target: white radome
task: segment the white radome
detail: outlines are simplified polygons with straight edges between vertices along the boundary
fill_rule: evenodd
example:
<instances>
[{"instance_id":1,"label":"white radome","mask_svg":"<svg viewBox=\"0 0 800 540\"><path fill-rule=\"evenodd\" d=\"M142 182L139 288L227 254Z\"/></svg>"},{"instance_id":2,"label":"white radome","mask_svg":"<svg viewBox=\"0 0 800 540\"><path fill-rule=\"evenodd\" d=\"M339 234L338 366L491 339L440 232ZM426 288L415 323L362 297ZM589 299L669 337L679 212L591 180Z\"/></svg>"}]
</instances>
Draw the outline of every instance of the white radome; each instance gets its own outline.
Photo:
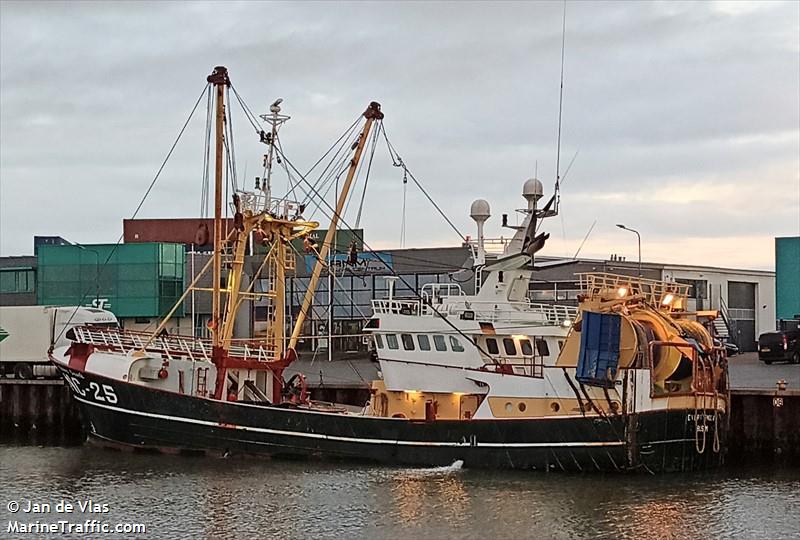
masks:
<instances>
[{"instance_id":1,"label":"white radome","mask_svg":"<svg viewBox=\"0 0 800 540\"><path fill-rule=\"evenodd\" d=\"M473 201L470 208L470 214L471 218L477 222L482 222L487 220L491 216L490 211L490 206L487 200L482 199L478 199Z\"/></svg>"},{"instance_id":2,"label":"white radome","mask_svg":"<svg viewBox=\"0 0 800 540\"><path fill-rule=\"evenodd\" d=\"M524 183L522 195L527 200L533 200L535 201L539 199L543 196L543 185L538 179L534 178L530 178Z\"/></svg>"}]
</instances>

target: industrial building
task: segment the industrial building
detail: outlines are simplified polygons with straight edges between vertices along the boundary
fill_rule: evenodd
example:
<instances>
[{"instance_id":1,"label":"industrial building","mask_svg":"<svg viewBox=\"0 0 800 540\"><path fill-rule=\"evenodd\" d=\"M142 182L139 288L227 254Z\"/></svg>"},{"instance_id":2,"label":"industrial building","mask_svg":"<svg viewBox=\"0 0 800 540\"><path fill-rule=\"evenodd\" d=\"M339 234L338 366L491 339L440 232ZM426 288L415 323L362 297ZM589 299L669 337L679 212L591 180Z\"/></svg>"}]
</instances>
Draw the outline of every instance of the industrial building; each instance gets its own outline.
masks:
<instances>
[{"instance_id":1,"label":"industrial building","mask_svg":"<svg viewBox=\"0 0 800 540\"><path fill-rule=\"evenodd\" d=\"M776 314L778 320L800 319L800 236L793 237L780 237L775 239L776 296Z\"/></svg>"},{"instance_id":2,"label":"industrial building","mask_svg":"<svg viewBox=\"0 0 800 540\"><path fill-rule=\"evenodd\" d=\"M205 220L172 220L125 220L124 244L72 245L57 237L35 238L35 256L0 258L0 302L4 305L44 304L49 305L84 305L100 307L113 311L127 329L152 330L209 260L208 238L201 234ZM528 288L532 302L577 305L578 273L604 271L691 284L689 309L719 309L723 316L717 329L744 350L754 350L759 333L774 330L778 318L792 318L799 310L800 238L776 239L777 290L776 272L626 261L613 257L609 260L576 259L538 270ZM391 279L395 296L414 296L427 283L448 283L470 295L475 287L470 244L453 247L387 250L375 253L361 251L356 240L363 237L363 231L345 232L337 239L331 272L318 285L311 314L303 331L302 349L313 350L329 347L327 335L338 336L331 349L340 352L366 348L360 336L364 322L371 314L371 299L386 297ZM168 329L174 333L207 335L211 309L209 295L192 293L178 307ZM289 325L299 311L316 257L296 246L296 274L286 288ZM268 299L245 302L240 312L235 333L237 337L260 336L264 331ZM259 293L266 284L256 273L261 263L258 239L254 239L245 274ZM199 287L211 287L210 273L198 282ZM358 248L355 260L347 261L351 246ZM557 259L540 256L537 261L547 263Z\"/></svg>"}]
</instances>

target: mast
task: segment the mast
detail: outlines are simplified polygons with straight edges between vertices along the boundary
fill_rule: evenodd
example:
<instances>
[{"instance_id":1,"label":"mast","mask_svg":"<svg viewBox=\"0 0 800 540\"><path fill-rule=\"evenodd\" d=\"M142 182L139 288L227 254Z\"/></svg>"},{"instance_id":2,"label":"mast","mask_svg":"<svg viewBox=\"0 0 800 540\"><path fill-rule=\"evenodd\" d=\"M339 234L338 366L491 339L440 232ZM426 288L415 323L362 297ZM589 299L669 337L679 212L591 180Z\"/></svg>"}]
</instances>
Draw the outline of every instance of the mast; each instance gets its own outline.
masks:
<instances>
[{"instance_id":1,"label":"mast","mask_svg":"<svg viewBox=\"0 0 800 540\"><path fill-rule=\"evenodd\" d=\"M217 66L207 78L207 81L215 86L216 100L215 182L214 244L213 261L212 317L211 321L212 329L212 344L215 349L221 347L222 343L220 330L221 294L220 284L222 276L222 196L223 190L222 181L224 161L223 156L224 119L225 115L224 102L224 93L225 87L230 85L227 69L223 66Z\"/></svg>"},{"instance_id":2,"label":"mast","mask_svg":"<svg viewBox=\"0 0 800 540\"><path fill-rule=\"evenodd\" d=\"M367 141L370 130L374 120L382 120L384 116L380 109L380 104L372 101L363 115L366 121L358 140L354 156L351 161L347 176L341 192L340 192L334 212L315 266L306 291L301 309L294 326L287 348L294 350L300 334L305 319L310 308L319 278L323 268L327 261L332 241L338 225L339 220L353 180L355 176L360 158Z\"/></svg>"}]
</instances>

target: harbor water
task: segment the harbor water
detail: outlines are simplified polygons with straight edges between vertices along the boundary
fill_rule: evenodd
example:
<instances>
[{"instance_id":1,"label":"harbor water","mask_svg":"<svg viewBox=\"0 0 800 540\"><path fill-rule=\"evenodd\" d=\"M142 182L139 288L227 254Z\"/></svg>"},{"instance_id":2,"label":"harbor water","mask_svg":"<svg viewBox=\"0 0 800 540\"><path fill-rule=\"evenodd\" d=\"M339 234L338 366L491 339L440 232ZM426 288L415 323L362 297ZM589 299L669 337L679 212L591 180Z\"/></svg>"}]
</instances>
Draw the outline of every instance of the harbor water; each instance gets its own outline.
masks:
<instances>
[{"instance_id":1,"label":"harbor water","mask_svg":"<svg viewBox=\"0 0 800 540\"><path fill-rule=\"evenodd\" d=\"M800 533L800 468L767 470L758 468L657 476L575 475L513 471L478 471L452 467L421 469L335 463L200 458L122 453L89 447L53 448L0 446L0 511L3 539L40 537L7 529L18 523L96 522L144 524L146 533L123 535L150 538L431 538L673 538L797 538ZM78 532L61 534L56 537L82 537ZM72 512L64 512L65 504L73 504Z\"/></svg>"}]
</instances>

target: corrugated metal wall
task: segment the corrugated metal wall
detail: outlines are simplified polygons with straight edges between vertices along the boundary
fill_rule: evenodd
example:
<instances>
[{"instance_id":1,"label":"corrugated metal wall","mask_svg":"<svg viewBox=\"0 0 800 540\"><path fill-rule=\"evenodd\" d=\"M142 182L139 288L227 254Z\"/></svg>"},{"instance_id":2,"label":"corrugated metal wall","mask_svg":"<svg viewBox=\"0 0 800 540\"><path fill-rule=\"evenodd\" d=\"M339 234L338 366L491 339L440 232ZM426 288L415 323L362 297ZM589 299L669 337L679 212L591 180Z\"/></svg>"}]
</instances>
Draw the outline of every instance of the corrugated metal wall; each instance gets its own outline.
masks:
<instances>
[{"instance_id":1,"label":"corrugated metal wall","mask_svg":"<svg viewBox=\"0 0 800 540\"><path fill-rule=\"evenodd\" d=\"M180 244L150 243L113 245L109 244L78 246L41 246L38 252L38 279L37 302L42 305L91 305L108 309L120 317L154 317L162 315L177 301L184 289L184 246ZM181 307L176 316L184 315Z\"/></svg>"}]
</instances>

